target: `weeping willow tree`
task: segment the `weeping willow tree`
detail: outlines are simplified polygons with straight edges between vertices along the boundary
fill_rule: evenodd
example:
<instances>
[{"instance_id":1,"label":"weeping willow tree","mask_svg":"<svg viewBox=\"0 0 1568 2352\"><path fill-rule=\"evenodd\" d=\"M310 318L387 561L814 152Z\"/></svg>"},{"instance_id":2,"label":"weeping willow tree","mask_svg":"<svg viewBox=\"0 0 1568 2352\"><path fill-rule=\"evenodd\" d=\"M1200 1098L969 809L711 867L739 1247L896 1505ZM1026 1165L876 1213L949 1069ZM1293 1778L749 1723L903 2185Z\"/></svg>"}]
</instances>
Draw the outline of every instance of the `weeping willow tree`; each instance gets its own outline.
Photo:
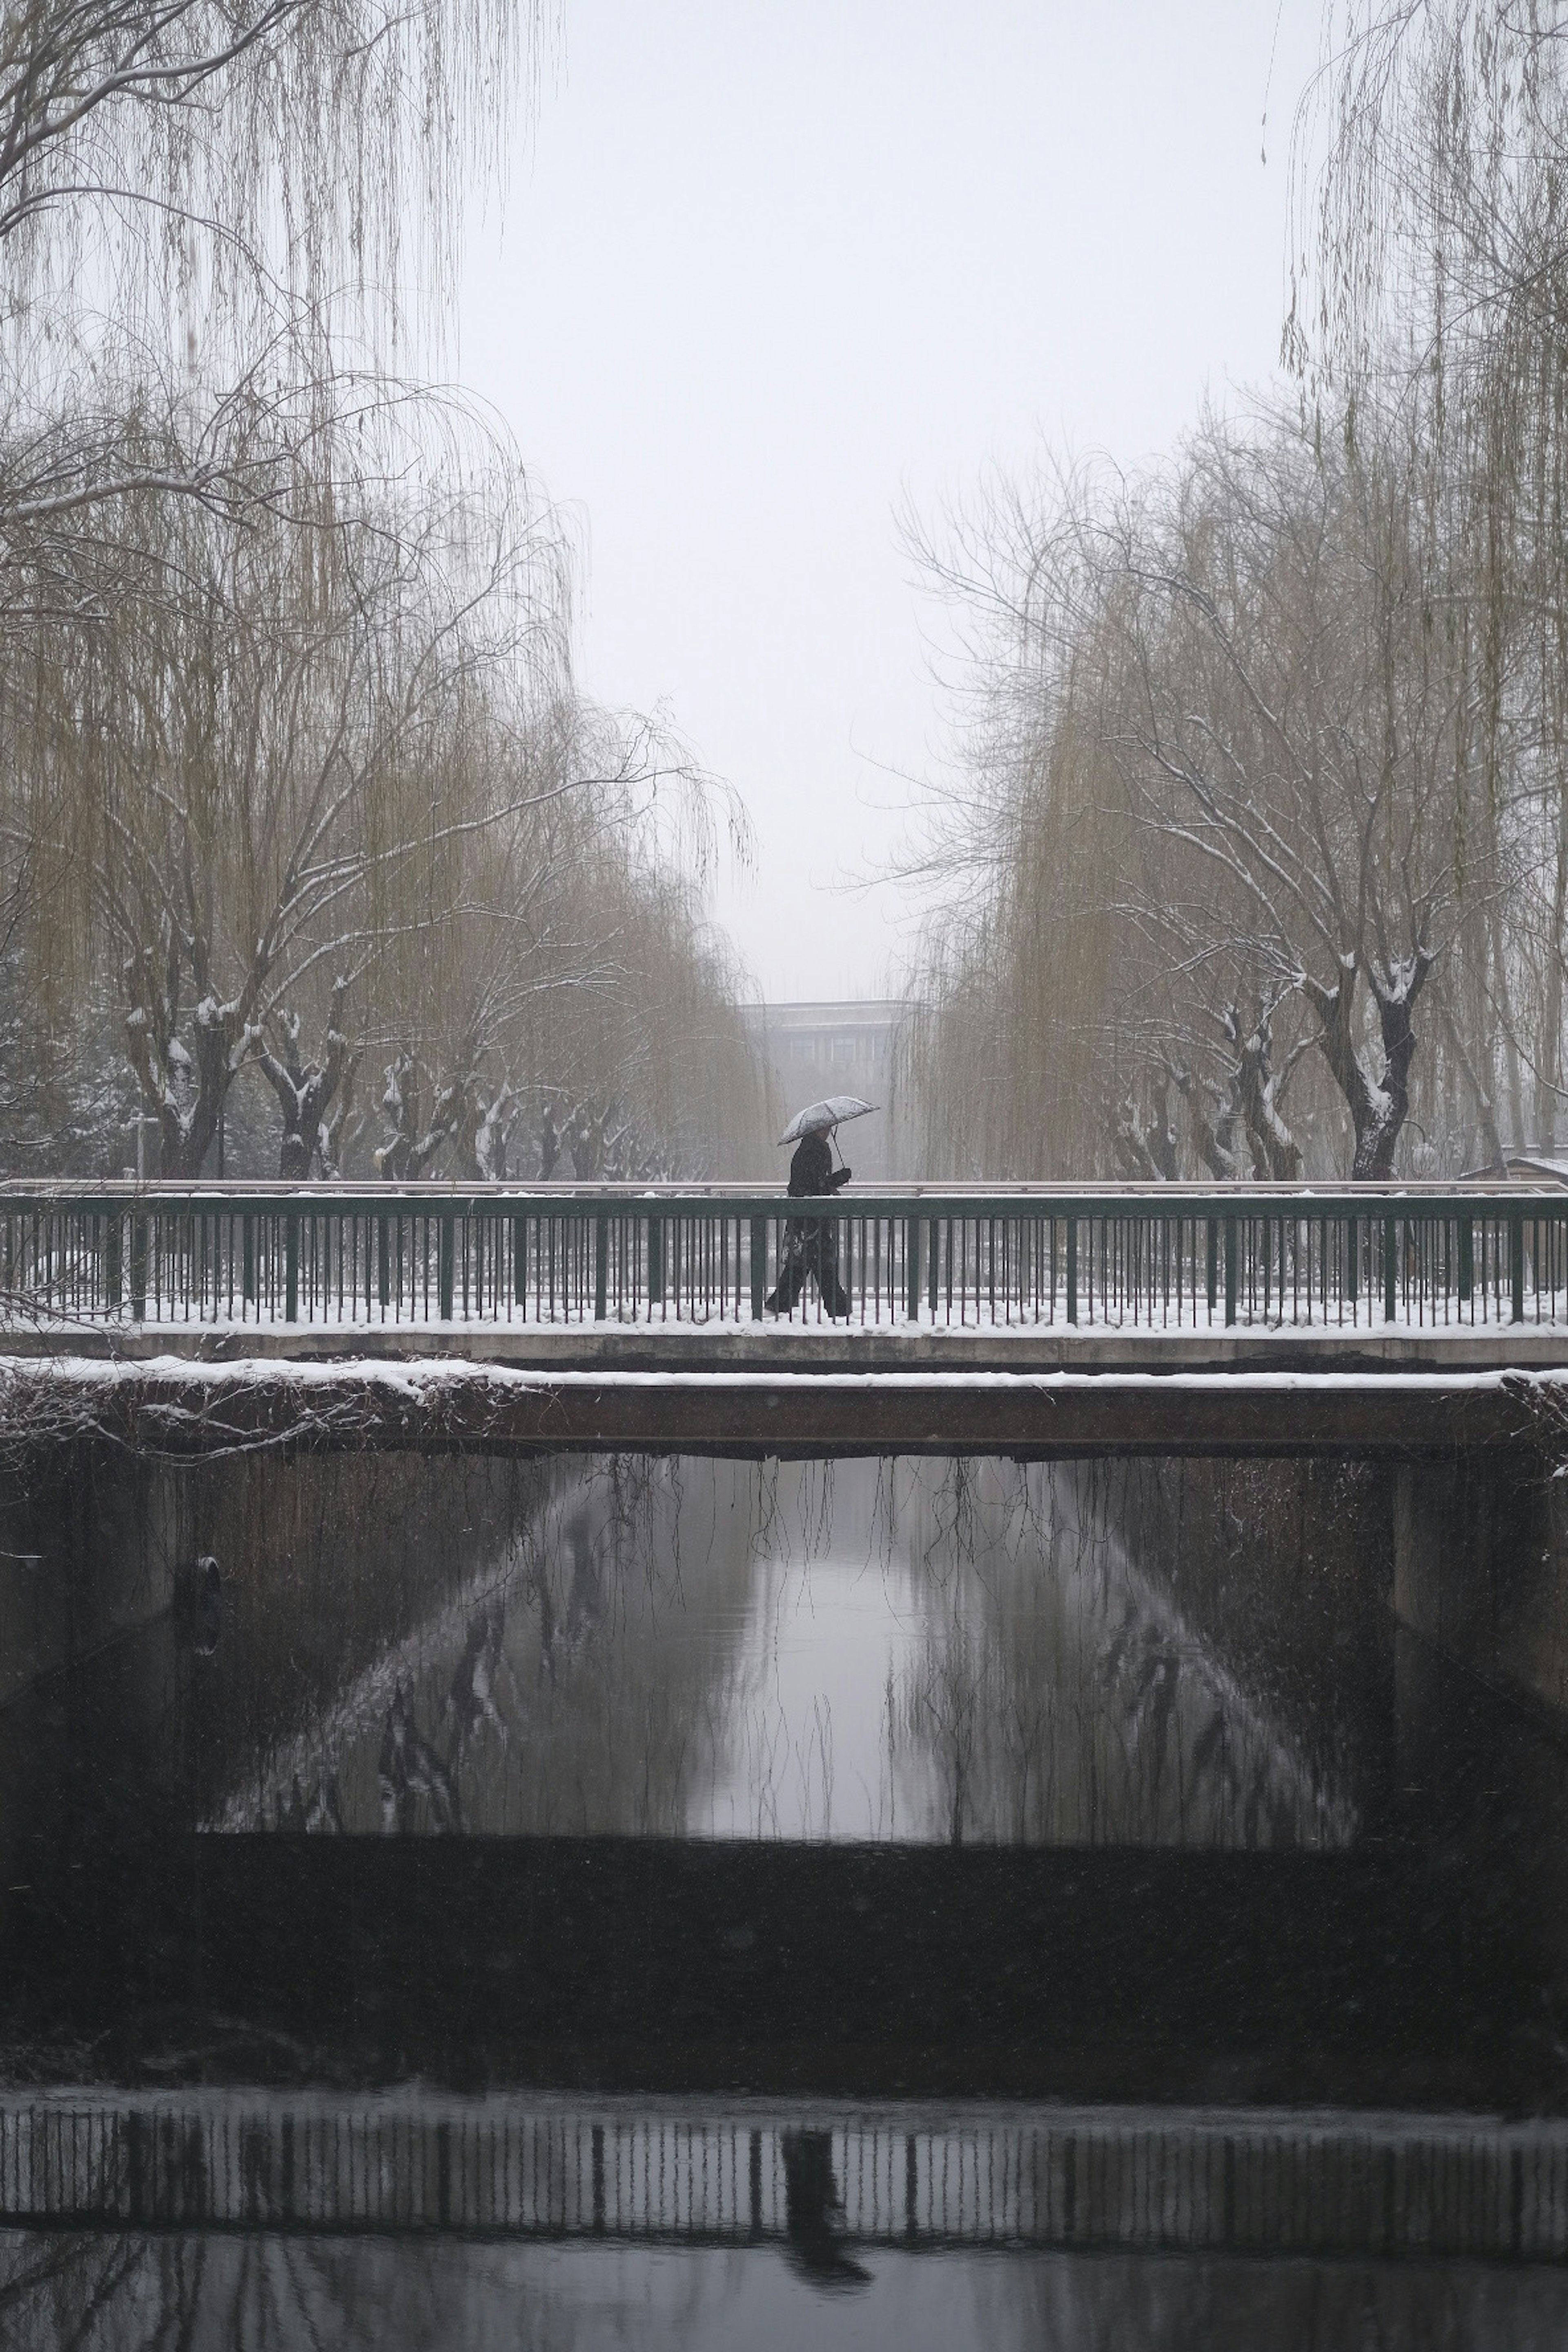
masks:
<instances>
[{"instance_id":1,"label":"weeping willow tree","mask_svg":"<svg viewBox=\"0 0 1568 2352\"><path fill-rule=\"evenodd\" d=\"M285 289L316 302L354 289L388 329L396 324L407 296L441 299L466 198L502 169L538 57L538 12L500 0L14 0L0 18L0 248L12 318L47 293L58 304L90 272L88 299L114 302L121 324L160 310L195 289L207 307L257 301Z\"/></svg>"},{"instance_id":2,"label":"weeping willow tree","mask_svg":"<svg viewBox=\"0 0 1568 2352\"><path fill-rule=\"evenodd\" d=\"M1444 480L1453 574L1476 647L1481 688L1477 741L1487 770L1489 844L1509 887L1471 921L1444 1014L1467 1092L1517 1144L1554 1150L1563 1118L1564 919L1568 910L1568 26L1563 8L1525 0L1386 0L1348 10L1324 72L1305 100L1297 128L1300 196L1287 351L1312 398L1355 402L1368 383L1397 383L1432 468Z\"/></svg>"},{"instance_id":3,"label":"weeping willow tree","mask_svg":"<svg viewBox=\"0 0 1568 2352\"><path fill-rule=\"evenodd\" d=\"M313 441L350 410L363 415L370 388L396 397L386 370L428 346L444 320L466 200L498 179L529 90L538 47L535 12L489 0L18 0L0 13L0 614L26 626L29 592L42 571L68 598L119 530L126 499L153 488L238 512L279 495L279 440L321 479L328 469ZM236 406L275 409L272 449L233 429Z\"/></svg>"},{"instance_id":4,"label":"weeping willow tree","mask_svg":"<svg viewBox=\"0 0 1568 2352\"><path fill-rule=\"evenodd\" d=\"M440 341L466 203L502 177L539 57L537 12L488 0L28 0L0 16L0 1068L15 1164L115 1165L132 1111L156 1126L163 1173L195 1175L230 1143L296 1177L368 1157L388 1118L392 1172L489 1172L543 1076L638 1104L639 1157L723 1158L733 1150L726 1048L699 1060L684 1041L727 1032L728 965L704 936L694 900L721 794L659 730L589 709L570 675L571 563L559 527L494 422L416 372ZM674 927L662 968L648 934L657 911Z\"/></svg>"},{"instance_id":5,"label":"weeping willow tree","mask_svg":"<svg viewBox=\"0 0 1568 2352\"><path fill-rule=\"evenodd\" d=\"M1027 1172L1382 1176L1500 1165L1510 1148L1555 1150L1562 1120L1568 814L1568 14L1528 0L1354 0L1329 26L1325 65L1297 121L1298 204L1285 346L1299 394L1261 425L1204 429L1138 481L1048 485L994 502L952 543L921 549L937 583L983 621L974 666L980 721L964 741L963 793L940 853L982 879L932 925L921 1041L936 1152Z\"/></svg>"},{"instance_id":6,"label":"weeping willow tree","mask_svg":"<svg viewBox=\"0 0 1568 2352\"><path fill-rule=\"evenodd\" d=\"M587 705L563 685L533 710L494 724L484 756L495 820L479 824L455 813L471 804L464 779L426 772L431 816L429 852L416 856L404 892L414 919L387 928L363 1049L381 1095L374 1157L384 1172L407 1177L439 1171L478 1179L575 1173L606 1180L740 1173L755 1156L765 1117L758 1066L737 1009L743 984L727 944L708 929L701 908L702 884L724 845L743 861L751 853L744 812L668 728ZM552 1164L545 1131L555 1135L560 1161Z\"/></svg>"},{"instance_id":7,"label":"weeping willow tree","mask_svg":"<svg viewBox=\"0 0 1568 2352\"><path fill-rule=\"evenodd\" d=\"M978 888L934 925L925 996L926 1096L938 1127L995 1173L1295 1179L1306 1170L1383 1178L1394 1171L1419 1092L1415 1068L1434 974L1446 968L1461 908L1453 845L1476 828L1475 663L1446 585L1443 544L1399 418L1368 407L1354 437L1317 441L1287 415L1206 424L1169 459L1134 477L1091 471L994 499L928 559L982 625L977 650L981 723L967 743L970 790L958 803L959 861L978 862ZM1495 896L1495 877L1476 852L1468 886Z\"/></svg>"},{"instance_id":8,"label":"weeping willow tree","mask_svg":"<svg viewBox=\"0 0 1568 2352\"><path fill-rule=\"evenodd\" d=\"M85 1060L124 1059L135 1108L156 1126L163 1174L209 1173L227 1133L229 1172L265 1172L243 1137L270 1125L275 1171L296 1179L389 1153L388 1174L501 1175L508 1133L561 1089L591 1092L635 1160L732 1167L753 1111L733 972L700 923L700 885L726 823L744 855L743 815L668 731L585 704L570 675L567 556L549 516L479 482L466 506L452 478L350 506L342 479L300 478L285 516L259 508L241 522L171 489L139 491L113 547L101 613L40 613L32 637L0 638L0 697L16 721L11 799L47 880L15 910L8 950L32 1011L27 1041L57 1102ZM131 1107L122 1101L85 1150L85 1164L117 1166ZM391 1130L379 1143L375 1104L384 1071Z\"/></svg>"}]
</instances>

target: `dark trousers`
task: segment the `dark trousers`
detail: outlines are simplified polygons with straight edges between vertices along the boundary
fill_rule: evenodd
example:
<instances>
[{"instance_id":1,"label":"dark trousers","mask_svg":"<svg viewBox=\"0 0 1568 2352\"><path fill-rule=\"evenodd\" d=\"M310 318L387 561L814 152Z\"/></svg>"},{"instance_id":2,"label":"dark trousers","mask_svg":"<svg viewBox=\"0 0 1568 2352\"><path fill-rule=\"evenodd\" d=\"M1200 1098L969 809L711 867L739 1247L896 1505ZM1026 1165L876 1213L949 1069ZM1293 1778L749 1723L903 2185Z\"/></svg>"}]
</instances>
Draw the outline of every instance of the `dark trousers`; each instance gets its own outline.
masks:
<instances>
[{"instance_id":1,"label":"dark trousers","mask_svg":"<svg viewBox=\"0 0 1568 2352\"><path fill-rule=\"evenodd\" d=\"M826 1314L831 1318L849 1316L850 1303L838 1274L836 1234L831 1223L792 1220L786 1223L783 1263L777 1286L764 1302L769 1312L789 1314L802 1297L808 1274L816 1281Z\"/></svg>"}]
</instances>

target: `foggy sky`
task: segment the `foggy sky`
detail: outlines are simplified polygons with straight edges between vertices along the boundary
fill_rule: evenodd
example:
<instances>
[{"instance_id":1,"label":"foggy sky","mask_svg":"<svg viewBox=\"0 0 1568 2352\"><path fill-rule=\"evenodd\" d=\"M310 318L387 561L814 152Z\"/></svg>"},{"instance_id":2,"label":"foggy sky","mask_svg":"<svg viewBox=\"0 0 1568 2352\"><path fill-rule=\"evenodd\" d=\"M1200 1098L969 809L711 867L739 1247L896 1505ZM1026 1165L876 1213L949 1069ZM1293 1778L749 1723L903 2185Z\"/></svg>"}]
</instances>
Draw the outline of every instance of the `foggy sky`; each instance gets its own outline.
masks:
<instances>
[{"instance_id":1,"label":"foggy sky","mask_svg":"<svg viewBox=\"0 0 1568 2352\"><path fill-rule=\"evenodd\" d=\"M896 526L906 504L933 517L993 466L1017 471L1048 446L1134 461L1178 436L1205 396L1225 403L1271 376L1283 314L1289 134L1296 97L1318 59L1322 0L565 0L555 53L504 210L472 231L458 303L459 373L500 409L548 490L569 509L587 558L579 672L586 689L617 707L663 705L705 761L741 789L757 827L762 873L752 886L723 878L712 904L770 997L879 993L909 941L908 906L892 888L845 896L835 881L884 864L907 830L901 774L927 775L949 755L930 647L942 623L912 585Z\"/></svg>"}]
</instances>

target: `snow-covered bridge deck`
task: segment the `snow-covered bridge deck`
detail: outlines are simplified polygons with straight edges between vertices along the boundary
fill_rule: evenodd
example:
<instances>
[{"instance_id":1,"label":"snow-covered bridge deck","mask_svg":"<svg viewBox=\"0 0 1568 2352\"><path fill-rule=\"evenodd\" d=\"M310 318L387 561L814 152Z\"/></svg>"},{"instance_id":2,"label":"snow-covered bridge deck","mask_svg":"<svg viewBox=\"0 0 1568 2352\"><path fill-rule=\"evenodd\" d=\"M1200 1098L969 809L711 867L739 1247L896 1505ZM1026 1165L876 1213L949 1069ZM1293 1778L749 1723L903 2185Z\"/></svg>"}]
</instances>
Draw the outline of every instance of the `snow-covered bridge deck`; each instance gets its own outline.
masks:
<instances>
[{"instance_id":1,"label":"snow-covered bridge deck","mask_svg":"<svg viewBox=\"0 0 1568 2352\"><path fill-rule=\"evenodd\" d=\"M162 1398L171 1429L205 1398L274 1428L357 1387L362 1409L391 1433L468 1442L844 1451L1010 1449L1388 1447L1516 1441L1568 1367L1568 1188L1542 1187L1135 1187L868 1191L816 1206L735 1187L103 1186L0 1187L0 1270L10 1352L88 1380L86 1359L111 1360L123 1406ZM769 1304L791 1257L837 1269L848 1314L831 1319L814 1279L787 1315Z\"/></svg>"}]
</instances>

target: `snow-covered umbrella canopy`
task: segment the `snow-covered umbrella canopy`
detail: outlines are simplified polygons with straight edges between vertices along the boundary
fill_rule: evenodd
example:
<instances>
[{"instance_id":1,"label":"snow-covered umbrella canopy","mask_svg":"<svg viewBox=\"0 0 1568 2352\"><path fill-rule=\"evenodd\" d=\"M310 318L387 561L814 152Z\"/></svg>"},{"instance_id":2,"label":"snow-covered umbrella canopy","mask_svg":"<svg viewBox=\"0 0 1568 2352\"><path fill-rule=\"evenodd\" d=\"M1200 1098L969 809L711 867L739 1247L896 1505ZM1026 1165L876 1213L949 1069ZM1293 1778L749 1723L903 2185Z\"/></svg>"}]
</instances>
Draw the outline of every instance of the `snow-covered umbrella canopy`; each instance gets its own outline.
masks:
<instances>
[{"instance_id":1,"label":"snow-covered umbrella canopy","mask_svg":"<svg viewBox=\"0 0 1568 2352\"><path fill-rule=\"evenodd\" d=\"M800 1110L790 1121L779 1139L780 1147L798 1140L809 1133L826 1131L840 1124L870 1113L879 1108L850 1095L840 1095L821 1099Z\"/></svg>"}]
</instances>

